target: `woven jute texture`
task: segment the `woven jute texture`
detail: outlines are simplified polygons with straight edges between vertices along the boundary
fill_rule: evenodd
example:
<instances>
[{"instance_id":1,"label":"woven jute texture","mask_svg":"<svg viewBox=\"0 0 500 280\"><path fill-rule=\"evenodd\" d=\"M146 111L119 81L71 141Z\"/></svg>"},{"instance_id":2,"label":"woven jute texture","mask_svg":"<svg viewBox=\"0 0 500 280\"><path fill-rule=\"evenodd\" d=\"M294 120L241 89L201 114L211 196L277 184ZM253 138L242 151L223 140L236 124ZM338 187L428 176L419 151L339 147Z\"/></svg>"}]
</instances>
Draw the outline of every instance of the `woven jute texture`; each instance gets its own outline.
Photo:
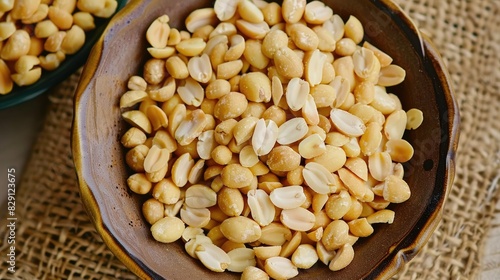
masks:
<instances>
[{"instance_id":1,"label":"woven jute texture","mask_svg":"<svg viewBox=\"0 0 500 280\"><path fill-rule=\"evenodd\" d=\"M443 219L425 247L420 252L394 279L478 279L482 270L483 248L500 195L493 181L500 169L500 74L500 33L497 29L500 25L500 0L399 0L398 2L417 24L434 42L441 52L449 70L460 108L462 124L455 182L446 204ZM7 262L0 263L0 279L137 279L105 246L89 221L80 199L71 155L70 138L72 115L72 97L80 74L78 72L49 93L50 105L43 128L39 136L16 195L18 220L16 234L17 253L16 272L12 274L7 272ZM0 256L6 256L9 248L5 237L0 246ZM0 236L4 237L6 228L4 219L0 225Z\"/></svg>"}]
</instances>

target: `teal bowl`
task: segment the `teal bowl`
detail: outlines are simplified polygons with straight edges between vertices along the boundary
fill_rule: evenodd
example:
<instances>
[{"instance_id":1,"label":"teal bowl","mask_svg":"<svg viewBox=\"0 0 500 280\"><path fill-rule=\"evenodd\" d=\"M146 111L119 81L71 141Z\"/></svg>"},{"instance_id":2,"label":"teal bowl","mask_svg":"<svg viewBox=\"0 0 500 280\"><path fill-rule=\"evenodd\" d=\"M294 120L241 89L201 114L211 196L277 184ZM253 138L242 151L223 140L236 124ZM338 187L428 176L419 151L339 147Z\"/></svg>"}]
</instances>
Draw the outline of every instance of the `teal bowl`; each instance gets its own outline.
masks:
<instances>
[{"instance_id":1,"label":"teal bowl","mask_svg":"<svg viewBox=\"0 0 500 280\"><path fill-rule=\"evenodd\" d=\"M99 38L105 29L110 19L96 18L95 19L96 28L86 34L86 41L83 47L78 52L73 55L68 55L63 63L58 68L53 71L47 71L43 69L41 79L32 85L20 87L16 85L10 93L4 95L0 95L0 110L17 105L30 100L46 92L47 90L63 81L85 64L92 48ZM127 0L117 0L118 4L117 11L123 8L127 2Z\"/></svg>"}]
</instances>

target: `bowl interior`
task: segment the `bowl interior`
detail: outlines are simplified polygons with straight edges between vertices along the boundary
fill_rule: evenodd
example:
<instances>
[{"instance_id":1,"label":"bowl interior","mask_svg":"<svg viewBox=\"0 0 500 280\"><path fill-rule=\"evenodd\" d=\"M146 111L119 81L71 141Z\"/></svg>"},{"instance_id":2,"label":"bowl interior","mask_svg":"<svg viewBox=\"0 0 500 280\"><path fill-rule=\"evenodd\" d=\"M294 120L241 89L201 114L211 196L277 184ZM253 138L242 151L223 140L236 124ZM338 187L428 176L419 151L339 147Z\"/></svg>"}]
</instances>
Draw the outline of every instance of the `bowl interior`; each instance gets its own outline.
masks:
<instances>
[{"instance_id":1,"label":"bowl interior","mask_svg":"<svg viewBox=\"0 0 500 280\"><path fill-rule=\"evenodd\" d=\"M152 238L147 224L141 216L141 198L129 192L125 181L129 173L124 161L124 152L119 141L126 128L118 104L119 96L126 91L126 82L131 75L141 74L142 66L147 57L144 33L152 20L165 13L170 16L170 25L180 29L184 28L184 20L191 10L212 5L212 1L174 1L152 0L148 1L133 1L119 13L91 54L77 91L73 141L73 149L83 200L97 229L113 252L132 270L142 277L183 279L188 275L194 279L206 279L213 276L222 279L237 279L238 275L230 273L221 274L210 272L186 253L182 242L166 245L158 243ZM436 60L436 55L394 5L387 1L365 0L347 2L342 0L323 1L346 20L350 14L357 16L365 27L365 38L393 57L395 63L407 70L405 82L389 91L398 95L405 109L418 108L424 112L424 122L420 128L406 133L405 138L415 147L415 154L412 160L405 164L405 178L413 191L410 200L402 204L389 206L397 213L393 225L377 225L373 235L355 243L355 258L347 268L335 273L318 264L306 271L302 270L297 279L333 278L344 279L358 279L390 276L408 259L412 257L436 226L449 183L449 173L450 150L455 137L453 120L456 114L449 90Z\"/></svg>"},{"instance_id":2,"label":"bowl interior","mask_svg":"<svg viewBox=\"0 0 500 280\"><path fill-rule=\"evenodd\" d=\"M20 87L15 84L12 91L5 95L0 95L0 109L8 108L32 99L42 94L52 87L60 83L84 65L93 46L97 41L101 35L110 19L100 18L95 17L96 28L86 33L86 41L82 48L77 53L67 56L65 61L56 69L52 71L43 70L41 78L34 85ZM128 0L117 0L118 4L117 11L124 7Z\"/></svg>"}]
</instances>

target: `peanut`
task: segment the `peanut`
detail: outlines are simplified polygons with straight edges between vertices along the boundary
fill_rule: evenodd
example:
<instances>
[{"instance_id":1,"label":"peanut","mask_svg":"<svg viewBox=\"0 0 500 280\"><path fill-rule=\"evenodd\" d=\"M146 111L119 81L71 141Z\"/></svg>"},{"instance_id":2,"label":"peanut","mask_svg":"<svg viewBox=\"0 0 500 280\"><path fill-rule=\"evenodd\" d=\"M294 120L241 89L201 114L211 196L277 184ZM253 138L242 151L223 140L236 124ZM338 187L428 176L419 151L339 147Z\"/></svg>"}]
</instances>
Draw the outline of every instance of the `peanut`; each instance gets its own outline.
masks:
<instances>
[{"instance_id":1,"label":"peanut","mask_svg":"<svg viewBox=\"0 0 500 280\"><path fill-rule=\"evenodd\" d=\"M353 245L358 239L373 234L372 223L393 223L395 213L386 209L390 203L402 203L411 197L410 187L404 180L402 164L413 156L413 147L402 138L406 129L417 128L423 120L420 110L404 111L397 95L388 92L385 86L402 82L404 74L388 55L363 40L364 32L362 23L353 15L345 22L321 1L285 0L282 4L245 0L236 1L216 0L213 8L205 8L191 12L185 23L191 33L168 27L168 16L153 21L149 27L148 50L153 58L146 62L143 78L136 76L128 80L129 91L122 95L122 108L130 108L124 117L133 127L122 140L128 149L127 162L140 178L155 184L152 194L156 198L148 203L147 221L161 220L161 202L166 217L178 217L191 228L182 235L187 253L212 270L242 272L242 278L271 277L281 279L295 276L299 268L308 269L319 260L335 271L346 267L354 257ZM143 194L149 187L134 183L131 188ZM28 63L23 69L34 67Z\"/></svg>"}]
</instances>

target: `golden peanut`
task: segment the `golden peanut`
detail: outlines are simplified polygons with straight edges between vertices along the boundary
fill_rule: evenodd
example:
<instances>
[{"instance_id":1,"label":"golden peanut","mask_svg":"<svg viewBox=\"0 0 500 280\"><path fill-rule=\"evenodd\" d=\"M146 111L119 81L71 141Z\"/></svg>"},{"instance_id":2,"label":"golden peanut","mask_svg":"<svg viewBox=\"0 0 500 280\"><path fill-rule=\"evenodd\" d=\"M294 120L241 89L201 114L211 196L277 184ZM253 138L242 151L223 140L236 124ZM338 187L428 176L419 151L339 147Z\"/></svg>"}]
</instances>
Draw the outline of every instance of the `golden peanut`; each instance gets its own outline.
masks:
<instances>
[{"instance_id":1,"label":"golden peanut","mask_svg":"<svg viewBox=\"0 0 500 280\"><path fill-rule=\"evenodd\" d=\"M70 28L73 24L73 19L72 14L56 6L51 5L48 9L48 17L59 29L60 30L66 30Z\"/></svg>"},{"instance_id":2,"label":"golden peanut","mask_svg":"<svg viewBox=\"0 0 500 280\"><path fill-rule=\"evenodd\" d=\"M164 217L152 225L151 231L154 238L158 241L164 243L170 243L178 240L181 236L185 228L185 224L181 219L174 217Z\"/></svg>"},{"instance_id":3,"label":"golden peanut","mask_svg":"<svg viewBox=\"0 0 500 280\"><path fill-rule=\"evenodd\" d=\"M271 277L275 279L289 279L294 277L298 275L298 270L296 266L292 262L290 259L283 257L278 256L276 257L272 257L265 260L265 264L264 268L267 274Z\"/></svg>"},{"instance_id":4,"label":"golden peanut","mask_svg":"<svg viewBox=\"0 0 500 280\"><path fill-rule=\"evenodd\" d=\"M366 156L368 156L372 154L378 150L382 139L381 126L377 123L373 122L373 123L368 124L364 134L360 137L359 142L360 148L362 153Z\"/></svg>"},{"instance_id":5,"label":"golden peanut","mask_svg":"<svg viewBox=\"0 0 500 280\"><path fill-rule=\"evenodd\" d=\"M291 257L292 263L299 268L304 269L308 269L312 267L318 260L319 258L315 248L312 245L308 244L300 244L294 252Z\"/></svg>"},{"instance_id":6,"label":"golden peanut","mask_svg":"<svg viewBox=\"0 0 500 280\"><path fill-rule=\"evenodd\" d=\"M94 13L98 12L100 10L104 9L105 5L105 1L93 0L78 0L76 5L78 9L85 12Z\"/></svg>"},{"instance_id":7,"label":"golden peanut","mask_svg":"<svg viewBox=\"0 0 500 280\"><path fill-rule=\"evenodd\" d=\"M247 266L243 271L241 275L241 280L269 280L269 277L266 272L265 272L259 268L252 266Z\"/></svg>"},{"instance_id":8,"label":"golden peanut","mask_svg":"<svg viewBox=\"0 0 500 280\"><path fill-rule=\"evenodd\" d=\"M300 159L301 159L300 155L291 148L287 146L279 146L273 149L272 149L269 155L267 160L267 164L271 170L280 171L286 171L284 172L290 171L296 168L300 165Z\"/></svg>"},{"instance_id":9,"label":"golden peanut","mask_svg":"<svg viewBox=\"0 0 500 280\"><path fill-rule=\"evenodd\" d=\"M393 86L399 84L403 81L406 76L406 72L404 69L397 65L392 64L387 66L380 69L380 76L377 84L381 86L387 86L385 87Z\"/></svg>"},{"instance_id":10,"label":"golden peanut","mask_svg":"<svg viewBox=\"0 0 500 280\"><path fill-rule=\"evenodd\" d=\"M82 48L84 43L85 43L85 33L83 29L76 25L73 25L66 33L66 35L63 40L61 44L61 50L66 54L74 54Z\"/></svg>"},{"instance_id":11,"label":"golden peanut","mask_svg":"<svg viewBox=\"0 0 500 280\"><path fill-rule=\"evenodd\" d=\"M185 20L185 24L188 31L192 33L194 32L199 28L203 26L210 25L214 26L217 20L217 17L213 8L204 8L202 9L198 9L191 12Z\"/></svg>"},{"instance_id":12,"label":"golden peanut","mask_svg":"<svg viewBox=\"0 0 500 280\"><path fill-rule=\"evenodd\" d=\"M273 57L277 72L284 77L289 79L302 77L304 69L301 59L297 55L297 54L287 47L282 47L276 51Z\"/></svg>"},{"instance_id":13,"label":"golden peanut","mask_svg":"<svg viewBox=\"0 0 500 280\"><path fill-rule=\"evenodd\" d=\"M151 127L152 127L154 131L156 131L161 128L166 128L168 125L168 120L167 116L163 110L159 107L155 105L150 105L146 110L146 115L151 123Z\"/></svg>"},{"instance_id":14,"label":"golden peanut","mask_svg":"<svg viewBox=\"0 0 500 280\"><path fill-rule=\"evenodd\" d=\"M345 244L347 243L348 238L349 226L345 221L341 220L333 220L324 230L323 236L321 241L324 246L326 250L333 250L341 248Z\"/></svg>"},{"instance_id":15,"label":"golden peanut","mask_svg":"<svg viewBox=\"0 0 500 280\"><path fill-rule=\"evenodd\" d=\"M268 33L265 37L262 42L262 52L267 58L272 59L277 50L281 49L279 48L287 47L288 43L288 37L286 33L281 30L277 29L279 30L273 30Z\"/></svg>"},{"instance_id":16,"label":"golden peanut","mask_svg":"<svg viewBox=\"0 0 500 280\"><path fill-rule=\"evenodd\" d=\"M364 36L364 31L363 26L359 20L359 19L352 15L351 15L345 24L345 35L346 37L351 39L357 44L359 44L362 40Z\"/></svg>"},{"instance_id":17,"label":"golden peanut","mask_svg":"<svg viewBox=\"0 0 500 280\"><path fill-rule=\"evenodd\" d=\"M2 41L6 40L16 31L16 27L14 23L15 22L0 22L0 41Z\"/></svg>"},{"instance_id":18,"label":"golden peanut","mask_svg":"<svg viewBox=\"0 0 500 280\"><path fill-rule=\"evenodd\" d=\"M282 246L278 245L276 246L262 246L254 247L255 256L259 259L261 260L265 260L269 258L279 256Z\"/></svg>"},{"instance_id":19,"label":"golden peanut","mask_svg":"<svg viewBox=\"0 0 500 280\"><path fill-rule=\"evenodd\" d=\"M143 144L139 144L128 151L125 158L127 164L133 171L138 172L144 172L144 160L149 150L147 146Z\"/></svg>"},{"instance_id":20,"label":"golden peanut","mask_svg":"<svg viewBox=\"0 0 500 280\"><path fill-rule=\"evenodd\" d=\"M305 11L306 5L307 4L305 0L285 0L282 4L282 15L284 20L288 23L296 23L302 18Z\"/></svg>"},{"instance_id":21,"label":"golden peanut","mask_svg":"<svg viewBox=\"0 0 500 280\"><path fill-rule=\"evenodd\" d=\"M242 55L243 55L246 48L246 44L245 39L244 37L238 34L233 34L235 35L230 36L230 40L229 42L230 44L229 48L224 55L224 60L226 61L230 61L240 59Z\"/></svg>"},{"instance_id":22,"label":"golden peanut","mask_svg":"<svg viewBox=\"0 0 500 280\"><path fill-rule=\"evenodd\" d=\"M363 180L358 177L346 168L342 168L337 171L341 181L342 181L352 195L361 201L369 202L374 200L374 194L372 190L367 186Z\"/></svg>"},{"instance_id":23,"label":"golden peanut","mask_svg":"<svg viewBox=\"0 0 500 280\"><path fill-rule=\"evenodd\" d=\"M205 48L206 47L206 43L204 42L202 38L191 38L182 41L175 46L176 50L181 54L186 56L189 57L200 55Z\"/></svg>"},{"instance_id":24,"label":"golden peanut","mask_svg":"<svg viewBox=\"0 0 500 280\"><path fill-rule=\"evenodd\" d=\"M41 2L40 0L35 0L31 1L25 0L18 0L13 2L12 10L10 10L10 14L13 19L23 19L28 18L36 12ZM8 2L6 6L11 6Z\"/></svg>"},{"instance_id":25,"label":"golden peanut","mask_svg":"<svg viewBox=\"0 0 500 280\"><path fill-rule=\"evenodd\" d=\"M319 39L316 33L310 28L302 24L298 23L290 26L288 35L289 35L295 45L300 49L306 51L312 51L317 49L319 43Z\"/></svg>"},{"instance_id":26,"label":"golden peanut","mask_svg":"<svg viewBox=\"0 0 500 280\"><path fill-rule=\"evenodd\" d=\"M237 20L236 21L236 26L239 31L244 35L252 39L263 39L270 30L269 25L264 21L257 23L253 23L245 20L239 19Z\"/></svg>"},{"instance_id":27,"label":"golden peanut","mask_svg":"<svg viewBox=\"0 0 500 280\"><path fill-rule=\"evenodd\" d=\"M343 38L336 42L335 52L337 55L344 56L349 56L353 55L357 48L356 44L352 39L348 38Z\"/></svg>"},{"instance_id":28,"label":"golden peanut","mask_svg":"<svg viewBox=\"0 0 500 280\"><path fill-rule=\"evenodd\" d=\"M40 64L41 67L46 70L50 71L55 69L59 67L61 63L65 60L66 56L62 51L59 51L55 53L50 53L45 56L39 56Z\"/></svg>"},{"instance_id":29,"label":"golden peanut","mask_svg":"<svg viewBox=\"0 0 500 280\"><path fill-rule=\"evenodd\" d=\"M132 148L142 144L146 141L146 136L144 132L137 128L133 127L129 128L126 133L121 137L121 141L120 141L123 146L127 148Z\"/></svg>"},{"instance_id":30,"label":"golden peanut","mask_svg":"<svg viewBox=\"0 0 500 280\"><path fill-rule=\"evenodd\" d=\"M198 209L201 208L207 208L216 205L217 201L217 194L212 189L207 186L199 184L195 184L190 186L186 189L185 196L185 204L189 207Z\"/></svg>"},{"instance_id":31,"label":"golden peanut","mask_svg":"<svg viewBox=\"0 0 500 280\"><path fill-rule=\"evenodd\" d=\"M250 101L259 102L269 102L271 99L271 82L268 77L264 74L259 72L251 72L253 73L248 73L241 76L240 83L240 89L241 93L245 94L246 98Z\"/></svg>"},{"instance_id":32,"label":"golden peanut","mask_svg":"<svg viewBox=\"0 0 500 280\"><path fill-rule=\"evenodd\" d=\"M241 71L243 66L243 62L240 60L236 60L232 61L226 62L217 65L217 69L216 71L217 75L217 79L224 79L226 80L231 78L237 75ZM213 61L211 65L214 65Z\"/></svg>"},{"instance_id":33,"label":"golden peanut","mask_svg":"<svg viewBox=\"0 0 500 280\"><path fill-rule=\"evenodd\" d=\"M229 164L223 168L221 174L222 180L225 185L230 188L241 188L249 186L252 180L254 175L252 173L248 168L244 167L239 164Z\"/></svg>"},{"instance_id":34,"label":"golden peanut","mask_svg":"<svg viewBox=\"0 0 500 280\"><path fill-rule=\"evenodd\" d=\"M304 15L304 19L307 23L314 24L321 24L328 20L333 15L333 11L330 7L326 6L323 2L319 1L312 1L306 5Z\"/></svg>"},{"instance_id":35,"label":"golden peanut","mask_svg":"<svg viewBox=\"0 0 500 280\"><path fill-rule=\"evenodd\" d=\"M233 137L233 131L238 122L236 120L232 119L228 119L221 122L217 125L215 129L215 133L214 137L216 142L221 145L228 145L231 140Z\"/></svg>"},{"instance_id":36,"label":"golden peanut","mask_svg":"<svg viewBox=\"0 0 500 280\"><path fill-rule=\"evenodd\" d=\"M275 122L271 120L267 121L261 119L256 122L254 131L252 136L252 146L257 156L267 155L271 151L275 144L278 136L278 128Z\"/></svg>"},{"instance_id":37,"label":"golden peanut","mask_svg":"<svg viewBox=\"0 0 500 280\"><path fill-rule=\"evenodd\" d=\"M354 250L351 244L345 244L336 252L338 253L334 256L329 265L329 269L333 271L337 271L342 269L349 265L352 261L354 257Z\"/></svg>"},{"instance_id":38,"label":"golden peanut","mask_svg":"<svg viewBox=\"0 0 500 280\"><path fill-rule=\"evenodd\" d=\"M222 145L220 145L216 147L212 150L211 157L217 164L223 165L226 165L231 161L232 157L232 153L230 149L226 146Z\"/></svg>"},{"instance_id":39,"label":"golden peanut","mask_svg":"<svg viewBox=\"0 0 500 280\"><path fill-rule=\"evenodd\" d=\"M159 201L153 198L151 198L142 204L142 212L147 222L152 225L153 224L159 220L164 217L164 204Z\"/></svg>"},{"instance_id":40,"label":"golden peanut","mask_svg":"<svg viewBox=\"0 0 500 280\"><path fill-rule=\"evenodd\" d=\"M326 214L333 220L337 220L341 219L345 215L346 215L350 208L352 204L351 197L347 191L343 190L338 194L335 194L330 196L324 205Z\"/></svg>"},{"instance_id":41,"label":"golden peanut","mask_svg":"<svg viewBox=\"0 0 500 280\"><path fill-rule=\"evenodd\" d=\"M336 94L335 90L332 86L328 85L320 84L313 87L311 87L310 93L313 98L315 103L318 108L330 107L333 105L336 98Z\"/></svg>"},{"instance_id":42,"label":"golden peanut","mask_svg":"<svg viewBox=\"0 0 500 280\"><path fill-rule=\"evenodd\" d=\"M423 121L423 115L422 111L418 109L412 108L406 112L407 116L407 120L406 129L411 130L417 129L422 123Z\"/></svg>"},{"instance_id":43,"label":"golden peanut","mask_svg":"<svg viewBox=\"0 0 500 280\"><path fill-rule=\"evenodd\" d=\"M253 250L254 249L246 248L236 248L227 253L231 260L230 264L227 269L228 271L235 272L243 272L243 270L247 267L251 267L256 265L255 254Z\"/></svg>"},{"instance_id":44,"label":"golden peanut","mask_svg":"<svg viewBox=\"0 0 500 280\"><path fill-rule=\"evenodd\" d=\"M348 223L350 231L350 232L356 236L361 237L366 237L370 235L374 232L374 230L370 223L368 222L366 218L361 218L359 219L353 220Z\"/></svg>"},{"instance_id":45,"label":"golden peanut","mask_svg":"<svg viewBox=\"0 0 500 280\"><path fill-rule=\"evenodd\" d=\"M59 51L63 41L66 35L66 32L64 31L59 31L49 36L46 40L44 44L44 49L49 52L55 52Z\"/></svg>"},{"instance_id":46,"label":"golden peanut","mask_svg":"<svg viewBox=\"0 0 500 280\"><path fill-rule=\"evenodd\" d=\"M391 139L386 143L385 147L390 156L393 161L403 163L408 161L413 157L414 151L414 150L411 144L407 141L403 139Z\"/></svg>"},{"instance_id":47,"label":"golden peanut","mask_svg":"<svg viewBox=\"0 0 500 280\"><path fill-rule=\"evenodd\" d=\"M247 202L253 219L261 226L266 226L270 224L273 220L275 216L275 208L268 194L264 190L260 189L250 190L247 194Z\"/></svg>"},{"instance_id":48,"label":"golden peanut","mask_svg":"<svg viewBox=\"0 0 500 280\"><path fill-rule=\"evenodd\" d=\"M30 48L30 37L27 31L23 30L16 30L7 40L7 41L3 46L0 53L0 58L4 60L17 60L22 56L27 54Z\"/></svg>"},{"instance_id":49,"label":"golden peanut","mask_svg":"<svg viewBox=\"0 0 500 280\"><path fill-rule=\"evenodd\" d=\"M231 217L222 222L220 226L220 230L226 238L234 242L245 243L253 242L257 240L261 237L262 232L260 226L256 222L251 219L241 216L236 217Z\"/></svg>"},{"instance_id":50,"label":"golden peanut","mask_svg":"<svg viewBox=\"0 0 500 280\"><path fill-rule=\"evenodd\" d=\"M264 111L267 109L265 103L259 102L249 102L248 106L244 113L240 116L243 118L252 117L258 118L262 118L263 116Z\"/></svg>"},{"instance_id":51,"label":"golden peanut","mask_svg":"<svg viewBox=\"0 0 500 280\"><path fill-rule=\"evenodd\" d=\"M341 168L345 164L347 156L344 150L341 148L329 145L325 145L325 151L319 155L311 159L311 161L322 165L324 168L330 172L334 172Z\"/></svg>"},{"instance_id":52,"label":"golden peanut","mask_svg":"<svg viewBox=\"0 0 500 280\"><path fill-rule=\"evenodd\" d=\"M288 107L293 111L301 110L307 101L308 95L309 97L310 88L309 84L305 81L299 78L292 78L288 84L286 91L286 99Z\"/></svg>"},{"instance_id":53,"label":"golden peanut","mask_svg":"<svg viewBox=\"0 0 500 280\"><path fill-rule=\"evenodd\" d=\"M46 38L53 34L57 32L58 30L57 26L51 21L49 20L44 20L39 22L35 25L35 27L34 32L36 37L39 38Z\"/></svg>"},{"instance_id":54,"label":"golden peanut","mask_svg":"<svg viewBox=\"0 0 500 280\"><path fill-rule=\"evenodd\" d=\"M374 52L375 55L378 59L380 63L380 66L383 67L389 66L392 62L393 60L390 56L369 42L368 41L364 41L363 43L363 47L369 49Z\"/></svg>"},{"instance_id":55,"label":"golden peanut","mask_svg":"<svg viewBox=\"0 0 500 280\"><path fill-rule=\"evenodd\" d=\"M22 74L26 73L31 70L37 65L39 65L40 61L36 56L26 55L25 55L21 57L15 62L14 67L15 72Z\"/></svg>"},{"instance_id":56,"label":"golden peanut","mask_svg":"<svg viewBox=\"0 0 500 280\"><path fill-rule=\"evenodd\" d=\"M341 132L348 136L355 137L361 136L366 131L366 127L361 119L353 115L348 112L341 109L336 109L332 109L330 114L330 118L335 127Z\"/></svg>"},{"instance_id":57,"label":"golden peanut","mask_svg":"<svg viewBox=\"0 0 500 280\"><path fill-rule=\"evenodd\" d=\"M346 101L350 91L350 81L347 79L339 75L334 78L329 84L334 90L335 94L335 100L333 104L333 107L338 108L340 108Z\"/></svg>"},{"instance_id":58,"label":"golden peanut","mask_svg":"<svg viewBox=\"0 0 500 280\"><path fill-rule=\"evenodd\" d=\"M311 87L318 85L322 82L323 78L322 76L326 55L321 52L317 49L310 52L307 52L304 58L304 72L305 78L309 83Z\"/></svg>"},{"instance_id":59,"label":"golden peanut","mask_svg":"<svg viewBox=\"0 0 500 280\"><path fill-rule=\"evenodd\" d=\"M171 56L166 60L165 65L167 71L173 78L178 79L186 79L189 75L189 71L185 62L178 56Z\"/></svg>"},{"instance_id":60,"label":"golden peanut","mask_svg":"<svg viewBox=\"0 0 500 280\"><path fill-rule=\"evenodd\" d=\"M236 92L230 92L219 99L215 106L214 111L214 115L217 119L222 120L226 120L231 118L235 118L241 115L246 109L248 105L248 102L244 94Z\"/></svg>"},{"instance_id":61,"label":"golden peanut","mask_svg":"<svg viewBox=\"0 0 500 280\"><path fill-rule=\"evenodd\" d=\"M92 30L95 29L96 25L95 26L94 18L90 13L86 12L79 11L79 12L73 14L73 23L76 25L80 26L83 30L87 32Z\"/></svg>"},{"instance_id":62,"label":"golden peanut","mask_svg":"<svg viewBox=\"0 0 500 280\"><path fill-rule=\"evenodd\" d=\"M366 219L370 224L377 223L385 223L392 224L394 220L395 214L395 212L391 210L387 209L383 209L372 213L368 215Z\"/></svg>"},{"instance_id":63,"label":"golden peanut","mask_svg":"<svg viewBox=\"0 0 500 280\"><path fill-rule=\"evenodd\" d=\"M146 38L149 44L155 48L166 48L170 33L169 18L167 15L162 15L153 21L151 25L148 28L146 32Z\"/></svg>"},{"instance_id":64,"label":"golden peanut","mask_svg":"<svg viewBox=\"0 0 500 280\"><path fill-rule=\"evenodd\" d=\"M13 9L15 0L6 0L1 2L0 3L0 11L3 12L7 12Z\"/></svg>"},{"instance_id":65,"label":"golden peanut","mask_svg":"<svg viewBox=\"0 0 500 280\"><path fill-rule=\"evenodd\" d=\"M197 107L199 107L203 101L204 96L204 92L203 88L199 83L199 82L194 79L190 77L185 80L185 84L183 86L179 86L177 89L179 96L184 102L187 105L191 105Z\"/></svg>"},{"instance_id":66,"label":"golden peanut","mask_svg":"<svg viewBox=\"0 0 500 280\"><path fill-rule=\"evenodd\" d=\"M252 66L258 69L265 69L268 65L270 61L270 58L263 53L264 48L261 42L261 40L257 40L253 39L251 40L247 40L245 44L245 48L243 54L244 57L247 62Z\"/></svg>"},{"instance_id":67,"label":"golden peanut","mask_svg":"<svg viewBox=\"0 0 500 280\"><path fill-rule=\"evenodd\" d=\"M127 184L132 192L139 194L144 194L148 193L151 189L152 188L152 184L147 178L144 173L137 173L130 175L127 179Z\"/></svg>"},{"instance_id":68,"label":"golden peanut","mask_svg":"<svg viewBox=\"0 0 500 280\"><path fill-rule=\"evenodd\" d=\"M259 23L264 21L264 16L262 12L252 1L248 0L243 0L239 2L237 10L242 19L243 19L249 22L255 23Z\"/></svg>"},{"instance_id":69,"label":"golden peanut","mask_svg":"<svg viewBox=\"0 0 500 280\"><path fill-rule=\"evenodd\" d=\"M165 204L174 204L178 202L181 196L181 192L179 187L175 185L171 179L163 179L161 180L155 184L152 190L152 196L157 200Z\"/></svg>"},{"instance_id":70,"label":"golden peanut","mask_svg":"<svg viewBox=\"0 0 500 280\"><path fill-rule=\"evenodd\" d=\"M299 117L288 120L279 127L277 141L279 144L286 145L293 143L300 140L307 134L308 130L308 126L304 118Z\"/></svg>"},{"instance_id":71,"label":"golden peanut","mask_svg":"<svg viewBox=\"0 0 500 280\"><path fill-rule=\"evenodd\" d=\"M314 158L320 156L324 153L326 152L326 147L324 142L322 138L317 134L312 134L301 141L298 148L299 149L299 153L303 158L308 159Z\"/></svg>"},{"instance_id":72,"label":"golden peanut","mask_svg":"<svg viewBox=\"0 0 500 280\"><path fill-rule=\"evenodd\" d=\"M290 209L283 209L281 212L280 219L281 223L292 230L301 231L307 231L311 229L315 224L316 219L313 213L306 209L301 207Z\"/></svg>"},{"instance_id":73,"label":"golden peanut","mask_svg":"<svg viewBox=\"0 0 500 280\"><path fill-rule=\"evenodd\" d=\"M201 109L197 109L190 114L187 118L180 122L175 132L174 136L180 145L187 145L194 141L203 131L206 123L205 113Z\"/></svg>"},{"instance_id":74,"label":"golden peanut","mask_svg":"<svg viewBox=\"0 0 500 280\"><path fill-rule=\"evenodd\" d=\"M230 84L227 80L222 79L218 79L209 83L206 88L205 91L206 98L213 99L218 99L227 94L231 91Z\"/></svg>"},{"instance_id":75,"label":"golden peanut","mask_svg":"<svg viewBox=\"0 0 500 280\"><path fill-rule=\"evenodd\" d=\"M215 2L214 7L214 11L218 19L222 21L228 20L232 18L235 14L237 10L238 6L238 2L237 1L225 0L219 0Z\"/></svg>"},{"instance_id":76,"label":"golden peanut","mask_svg":"<svg viewBox=\"0 0 500 280\"><path fill-rule=\"evenodd\" d=\"M335 188L333 175L322 165L314 162L310 162L305 165L305 167L302 171L303 176L304 180L307 184L313 191L317 193L324 194L330 193L332 188Z\"/></svg>"},{"instance_id":77,"label":"golden peanut","mask_svg":"<svg viewBox=\"0 0 500 280\"><path fill-rule=\"evenodd\" d=\"M254 151L252 146L250 145L249 145L244 147L241 151L239 155L239 161L242 166L250 168L251 167L255 165L259 162L259 158L258 157Z\"/></svg>"},{"instance_id":78,"label":"golden peanut","mask_svg":"<svg viewBox=\"0 0 500 280\"><path fill-rule=\"evenodd\" d=\"M239 216L243 211L244 205L244 201L243 197L241 193L238 189L229 188L224 186L218 193L217 198L217 203L220 209L225 215L230 216Z\"/></svg>"},{"instance_id":79,"label":"golden peanut","mask_svg":"<svg viewBox=\"0 0 500 280\"><path fill-rule=\"evenodd\" d=\"M208 209L204 208L199 209L193 208L188 207L184 205L180 210L180 216L183 221L189 226L209 230L217 226L218 226L218 222L210 219L210 212ZM225 240L222 239L213 243L217 246L221 246Z\"/></svg>"},{"instance_id":80,"label":"golden peanut","mask_svg":"<svg viewBox=\"0 0 500 280\"><path fill-rule=\"evenodd\" d=\"M353 56L354 71L359 78L376 83L380 72L380 63L373 52L370 50L362 47L358 49L353 53L352 58Z\"/></svg>"}]
</instances>

